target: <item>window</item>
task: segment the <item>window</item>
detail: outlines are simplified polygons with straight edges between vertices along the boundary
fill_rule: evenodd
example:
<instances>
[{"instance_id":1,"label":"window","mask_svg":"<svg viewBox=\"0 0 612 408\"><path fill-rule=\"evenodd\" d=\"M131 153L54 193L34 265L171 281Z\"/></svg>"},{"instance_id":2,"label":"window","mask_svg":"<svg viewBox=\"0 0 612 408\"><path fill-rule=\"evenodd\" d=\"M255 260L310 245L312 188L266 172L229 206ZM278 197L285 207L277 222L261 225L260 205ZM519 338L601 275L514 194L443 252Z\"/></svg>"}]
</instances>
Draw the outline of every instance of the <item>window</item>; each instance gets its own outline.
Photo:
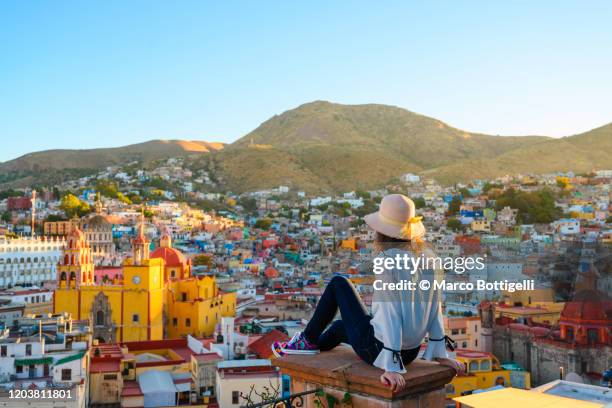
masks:
<instances>
[{"instance_id":1,"label":"window","mask_svg":"<svg viewBox=\"0 0 612 408\"><path fill-rule=\"evenodd\" d=\"M96 314L96 325L100 326L104 325L104 313L102 310L98 310Z\"/></svg>"},{"instance_id":2,"label":"window","mask_svg":"<svg viewBox=\"0 0 612 408\"><path fill-rule=\"evenodd\" d=\"M16 367L16 373L18 373L18 374L23 372L23 366L20 365Z\"/></svg>"},{"instance_id":3,"label":"window","mask_svg":"<svg viewBox=\"0 0 612 408\"><path fill-rule=\"evenodd\" d=\"M178 323L178 319L177 318L173 318L172 323L173 321L173 326L176 327L177 327Z\"/></svg>"},{"instance_id":4,"label":"window","mask_svg":"<svg viewBox=\"0 0 612 408\"><path fill-rule=\"evenodd\" d=\"M186 292L182 292L181 294L182 298L182 301L187 301L187 294Z\"/></svg>"},{"instance_id":5,"label":"window","mask_svg":"<svg viewBox=\"0 0 612 408\"><path fill-rule=\"evenodd\" d=\"M134 323L138 323L139 321L139 315L137 314L133 314L132 319L132 320Z\"/></svg>"},{"instance_id":6,"label":"window","mask_svg":"<svg viewBox=\"0 0 612 408\"><path fill-rule=\"evenodd\" d=\"M587 338L588 344L597 344L599 340L599 334L597 329L594 329L590 328L588 329L587 330Z\"/></svg>"},{"instance_id":7,"label":"window","mask_svg":"<svg viewBox=\"0 0 612 408\"><path fill-rule=\"evenodd\" d=\"M488 360L482 360L480 364L480 369L483 371L489 371L491 367L490 361Z\"/></svg>"},{"instance_id":8,"label":"window","mask_svg":"<svg viewBox=\"0 0 612 408\"><path fill-rule=\"evenodd\" d=\"M478 325L475 325L474 328L474 332L477 333L478 331Z\"/></svg>"},{"instance_id":9,"label":"window","mask_svg":"<svg viewBox=\"0 0 612 408\"><path fill-rule=\"evenodd\" d=\"M115 374L105 374L103 378L105 379L103 380L115 380L117 379L117 375Z\"/></svg>"},{"instance_id":10,"label":"window","mask_svg":"<svg viewBox=\"0 0 612 408\"><path fill-rule=\"evenodd\" d=\"M457 335L459 334L459 330L457 329L452 329L451 331L452 335Z\"/></svg>"},{"instance_id":11,"label":"window","mask_svg":"<svg viewBox=\"0 0 612 408\"><path fill-rule=\"evenodd\" d=\"M6 345L2 345L0 348L0 356L2 357L6 357L7 355L7 347Z\"/></svg>"},{"instance_id":12,"label":"window","mask_svg":"<svg viewBox=\"0 0 612 408\"><path fill-rule=\"evenodd\" d=\"M465 349L467 348L467 342L462 342L462 348Z\"/></svg>"},{"instance_id":13,"label":"window","mask_svg":"<svg viewBox=\"0 0 612 408\"><path fill-rule=\"evenodd\" d=\"M25 350L26 356L31 356L32 354L32 346L31 344L27 344L26 347L26 352Z\"/></svg>"},{"instance_id":14,"label":"window","mask_svg":"<svg viewBox=\"0 0 612 408\"><path fill-rule=\"evenodd\" d=\"M61 380L64 381L70 381L72 376L71 373L71 369L62 369L61 374Z\"/></svg>"},{"instance_id":15,"label":"window","mask_svg":"<svg viewBox=\"0 0 612 408\"><path fill-rule=\"evenodd\" d=\"M186 327L190 327L191 325L191 323L190 318L187 318L185 322Z\"/></svg>"},{"instance_id":16,"label":"window","mask_svg":"<svg viewBox=\"0 0 612 408\"><path fill-rule=\"evenodd\" d=\"M478 341L479 340L475 339L475 347L478 347Z\"/></svg>"},{"instance_id":17,"label":"window","mask_svg":"<svg viewBox=\"0 0 612 408\"><path fill-rule=\"evenodd\" d=\"M232 404L239 404L239 391L232 391Z\"/></svg>"},{"instance_id":18,"label":"window","mask_svg":"<svg viewBox=\"0 0 612 408\"><path fill-rule=\"evenodd\" d=\"M473 361L469 363L469 371L471 372L478 371L479 369L479 365L478 361Z\"/></svg>"}]
</instances>

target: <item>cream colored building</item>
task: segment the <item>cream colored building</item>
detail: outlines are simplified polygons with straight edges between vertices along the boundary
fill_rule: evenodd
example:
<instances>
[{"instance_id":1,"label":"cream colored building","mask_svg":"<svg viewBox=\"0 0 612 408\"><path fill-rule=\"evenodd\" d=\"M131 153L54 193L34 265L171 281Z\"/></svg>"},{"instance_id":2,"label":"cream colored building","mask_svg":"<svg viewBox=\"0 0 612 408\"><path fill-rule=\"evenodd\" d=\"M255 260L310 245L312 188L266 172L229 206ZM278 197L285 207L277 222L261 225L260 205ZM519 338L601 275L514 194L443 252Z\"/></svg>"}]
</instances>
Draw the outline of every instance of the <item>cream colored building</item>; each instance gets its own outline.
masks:
<instances>
[{"instance_id":1,"label":"cream colored building","mask_svg":"<svg viewBox=\"0 0 612 408\"><path fill-rule=\"evenodd\" d=\"M50 281L54 281L56 277L56 266L59 260L61 251L65 245L65 240L62 238L49 238L45 237L25 238L8 238L4 236L0 236L0 288L10 288L16 286L41 285L45 282Z\"/></svg>"},{"instance_id":2,"label":"cream colored building","mask_svg":"<svg viewBox=\"0 0 612 408\"><path fill-rule=\"evenodd\" d=\"M232 360L219 362L217 367L216 382L216 395L220 408L227 408L238 407L247 405L249 401L245 398L251 397L251 402L256 403L260 402L261 398L255 392L261 394L266 392L264 387L267 387L273 395L269 395L269 398L273 398L280 397L282 393L282 387L281 374L278 368L271 365L270 360L264 359L257 360Z\"/></svg>"}]
</instances>

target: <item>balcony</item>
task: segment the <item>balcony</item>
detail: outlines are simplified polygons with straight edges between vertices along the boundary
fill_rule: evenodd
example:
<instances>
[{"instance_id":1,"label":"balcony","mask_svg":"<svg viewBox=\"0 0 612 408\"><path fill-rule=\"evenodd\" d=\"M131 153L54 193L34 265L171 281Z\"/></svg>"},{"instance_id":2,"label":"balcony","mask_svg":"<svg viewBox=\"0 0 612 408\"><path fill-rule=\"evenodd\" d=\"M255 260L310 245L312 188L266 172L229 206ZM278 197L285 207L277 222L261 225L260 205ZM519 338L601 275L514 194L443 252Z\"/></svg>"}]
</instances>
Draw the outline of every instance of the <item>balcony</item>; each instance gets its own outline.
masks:
<instances>
[{"instance_id":1,"label":"balcony","mask_svg":"<svg viewBox=\"0 0 612 408\"><path fill-rule=\"evenodd\" d=\"M282 373L291 376L291 394L304 393L319 390L319 392L304 394L303 408L315 408L320 406L323 400L323 406L328 407L330 400L340 402L350 399L353 408L366 407L420 408L429 407L443 407L445 403L445 393L444 386L451 381L454 375L454 370L435 363L419 360L410 364L404 377L407 385L405 389L395 393L379 381L382 371L361 361L349 347L339 347L332 351L312 356L296 355L288 355L280 359L273 360L273 364L280 368Z\"/></svg>"}]
</instances>

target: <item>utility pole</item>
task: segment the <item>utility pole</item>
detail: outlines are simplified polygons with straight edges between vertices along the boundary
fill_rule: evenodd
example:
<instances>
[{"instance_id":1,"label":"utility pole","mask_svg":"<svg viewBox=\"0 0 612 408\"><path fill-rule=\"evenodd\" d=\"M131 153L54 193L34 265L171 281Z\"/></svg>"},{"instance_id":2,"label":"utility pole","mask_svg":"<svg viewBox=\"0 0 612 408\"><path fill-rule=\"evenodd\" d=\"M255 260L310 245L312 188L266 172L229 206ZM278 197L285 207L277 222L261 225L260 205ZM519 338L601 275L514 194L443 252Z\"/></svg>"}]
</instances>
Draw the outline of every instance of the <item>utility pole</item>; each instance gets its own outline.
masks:
<instances>
[{"instance_id":1,"label":"utility pole","mask_svg":"<svg viewBox=\"0 0 612 408\"><path fill-rule=\"evenodd\" d=\"M35 234L35 230L36 212L36 190L32 190L31 197L31 237L33 238Z\"/></svg>"}]
</instances>

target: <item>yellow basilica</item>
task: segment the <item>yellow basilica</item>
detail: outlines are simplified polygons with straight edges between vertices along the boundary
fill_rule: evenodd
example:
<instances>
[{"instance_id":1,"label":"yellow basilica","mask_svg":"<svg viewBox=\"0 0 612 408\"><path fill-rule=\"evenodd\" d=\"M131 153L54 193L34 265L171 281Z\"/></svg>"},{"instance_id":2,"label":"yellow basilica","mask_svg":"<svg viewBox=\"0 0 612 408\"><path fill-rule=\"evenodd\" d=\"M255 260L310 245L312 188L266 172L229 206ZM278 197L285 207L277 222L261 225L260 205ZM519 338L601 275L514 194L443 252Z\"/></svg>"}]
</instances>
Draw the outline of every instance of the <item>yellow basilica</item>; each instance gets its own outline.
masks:
<instances>
[{"instance_id":1,"label":"yellow basilica","mask_svg":"<svg viewBox=\"0 0 612 408\"><path fill-rule=\"evenodd\" d=\"M103 342L119 342L153 340L184 337L190 334L199 337L212 335L222 317L235 316L236 293L224 293L218 290L214 276L196 277L191 275L191 265L181 252L172 247L170 237L166 235L162 237L159 248L149 253L150 244L145 237L141 221L138 236L133 241L133 256L124 261L121 278L106 282L95 282L93 261L90 247L82 232L76 227L70 234L58 266L58 285L54 297L54 313L69 312L76 319L88 319L92 322L94 337Z\"/></svg>"}]
</instances>

